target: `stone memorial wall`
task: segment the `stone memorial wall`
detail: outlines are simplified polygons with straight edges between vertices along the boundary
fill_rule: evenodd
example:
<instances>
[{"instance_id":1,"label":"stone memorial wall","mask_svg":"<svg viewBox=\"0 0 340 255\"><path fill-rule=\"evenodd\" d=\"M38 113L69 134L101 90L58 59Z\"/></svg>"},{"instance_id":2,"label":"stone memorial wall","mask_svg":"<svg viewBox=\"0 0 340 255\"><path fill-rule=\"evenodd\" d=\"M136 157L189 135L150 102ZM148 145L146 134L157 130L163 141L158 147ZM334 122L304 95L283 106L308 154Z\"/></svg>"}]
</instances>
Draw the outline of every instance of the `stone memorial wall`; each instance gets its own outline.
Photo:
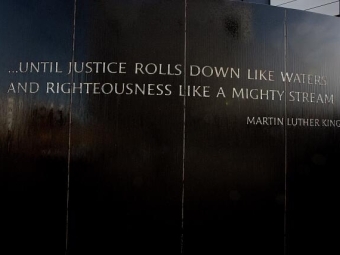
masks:
<instances>
[{"instance_id":1,"label":"stone memorial wall","mask_svg":"<svg viewBox=\"0 0 340 255\"><path fill-rule=\"evenodd\" d=\"M0 129L1 253L8 254L32 253L37 254L231 254L337 254L338 221L336 172L340 150L340 22L337 18L276 7L228 1L178 0L54 0L44 1L4 0L0 2Z\"/></svg>"}]
</instances>

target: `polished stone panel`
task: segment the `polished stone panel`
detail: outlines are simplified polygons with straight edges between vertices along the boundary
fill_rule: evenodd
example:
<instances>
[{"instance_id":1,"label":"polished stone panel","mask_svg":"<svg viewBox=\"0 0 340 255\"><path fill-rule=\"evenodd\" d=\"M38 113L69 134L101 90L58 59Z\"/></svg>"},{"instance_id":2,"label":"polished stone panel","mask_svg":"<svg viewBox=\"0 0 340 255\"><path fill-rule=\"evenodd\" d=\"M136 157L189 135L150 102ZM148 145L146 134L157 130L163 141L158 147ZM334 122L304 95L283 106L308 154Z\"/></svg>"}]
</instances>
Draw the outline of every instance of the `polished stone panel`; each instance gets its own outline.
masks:
<instances>
[{"instance_id":1,"label":"polished stone panel","mask_svg":"<svg viewBox=\"0 0 340 255\"><path fill-rule=\"evenodd\" d=\"M307 92L309 96L293 102L287 102L287 118L317 119L321 125L315 127L293 126L287 127L287 229L287 240L288 254L331 253L337 250L337 236L334 232L340 226L337 217L339 210L335 203L339 189L336 183L335 173L340 150L339 121L337 126L331 124L340 118L339 110L340 105L339 96L339 82L340 54L339 50L340 34L339 20L335 18L297 11L287 11L287 71L302 74L313 74L310 79L300 83L296 82L287 83L287 91ZM322 82L315 82L315 75L325 77L326 84ZM318 103L311 103L313 92L316 96L314 100ZM324 99L327 94L329 99Z\"/></svg>"},{"instance_id":2,"label":"polished stone panel","mask_svg":"<svg viewBox=\"0 0 340 255\"><path fill-rule=\"evenodd\" d=\"M120 71L127 73L80 73L75 75L75 82L96 82L109 93L110 89L105 83L109 83L116 87L112 93L74 95L72 109L73 120L70 201L70 252L75 255L87 251L111 253L116 252L130 254L136 253L159 254L179 254L181 249L182 163L183 99L174 95L168 95L165 85L170 84L173 88L184 81L182 75L147 74L147 71L153 72L155 66L151 64L148 69L144 69L148 63L163 64L162 72L168 73L168 65L172 66L169 73L175 73L174 65L183 63L184 55L184 1L85 1L77 3L77 18L75 62L120 62L126 68ZM135 91L136 83L143 87L143 84L161 84L158 90L147 91L143 94L139 91ZM135 73L136 62L143 65L142 72ZM132 95L127 88L127 82L133 90Z\"/></svg>"},{"instance_id":3,"label":"polished stone panel","mask_svg":"<svg viewBox=\"0 0 340 255\"><path fill-rule=\"evenodd\" d=\"M69 95L45 93L46 83L50 81L70 82L70 76L55 73L55 66L51 65L54 72L50 72L50 64L45 64L45 72L43 72L43 65L38 63L45 61L63 63L72 59L72 36L73 4L69 1L9 1L3 0L1 4L0 13L0 78L1 82L0 91L0 180L1 218L0 222L1 230L1 249L3 254L19 254L23 252L38 254L63 254L65 249L66 217L66 193L67 171ZM40 66L39 72L34 70L30 71L31 61L36 67ZM39 91L35 93L36 89L39 83ZM14 87L9 87L12 82ZM19 82L23 87L18 87ZM20 70L20 61L22 65ZM28 66L26 71L26 62Z\"/></svg>"},{"instance_id":4,"label":"polished stone panel","mask_svg":"<svg viewBox=\"0 0 340 255\"><path fill-rule=\"evenodd\" d=\"M277 72L283 69L284 34L283 36L284 13L282 9L227 2L223 4L217 2L207 5L205 1L188 1L188 45L188 64L202 67L206 72L196 76L196 67L187 78L187 86L209 86L211 96L207 98L187 97L186 126L186 158L185 171L186 175L185 194L184 251L189 254L219 254L223 253L238 254L283 254L284 246L284 169L285 163L284 126L271 126L247 124L247 117L284 117L284 102L280 101L277 93L274 101L270 95L268 100L247 99L236 96L234 89L239 94L251 89L274 90L283 91L280 81L248 80L248 68L252 74L249 78L254 78L255 70L271 70ZM210 77L210 69L203 66L230 68L226 77L214 75ZM239 71L239 78L230 72L231 67ZM225 97L221 94L217 97L220 87L225 91Z\"/></svg>"}]
</instances>

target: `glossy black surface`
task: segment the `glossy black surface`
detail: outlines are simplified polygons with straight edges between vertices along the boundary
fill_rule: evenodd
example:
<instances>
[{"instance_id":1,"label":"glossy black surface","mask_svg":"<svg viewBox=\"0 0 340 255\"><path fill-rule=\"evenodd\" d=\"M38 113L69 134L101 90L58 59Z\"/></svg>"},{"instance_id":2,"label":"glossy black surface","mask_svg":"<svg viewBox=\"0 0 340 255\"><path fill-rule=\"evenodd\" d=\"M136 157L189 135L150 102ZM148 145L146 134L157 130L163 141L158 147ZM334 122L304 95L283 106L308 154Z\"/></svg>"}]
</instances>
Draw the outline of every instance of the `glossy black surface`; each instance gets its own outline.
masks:
<instances>
[{"instance_id":1,"label":"glossy black surface","mask_svg":"<svg viewBox=\"0 0 340 255\"><path fill-rule=\"evenodd\" d=\"M177 96L137 95L127 95L126 91L121 95L113 94L103 95L75 95L73 99L73 126L72 145L70 204L70 254L80 254L88 250L108 254L116 252L127 254L139 253L156 254L180 254L181 222L182 163L183 99ZM75 82L84 82L117 83L120 91L123 83L142 83L169 84L175 86L183 82L183 76L174 76L139 74L134 73L135 62L145 64L152 63L175 66L183 63L184 1L84 1L78 3L77 20L75 61L126 62L126 74L80 74L75 77Z\"/></svg>"},{"instance_id":2,"label":"glossy black surface","mask_svg":"<svg viewBox=\"0 0 340 255\"><path fill-rule=\"evenodd\" d=\"M247 126L247 116L284 116L284 103L279 101L242 99L231 98L233 89L245 88L280 89L282 83L276 82L247 80L247 69L255 69L279 71L283 68L284 37L283 32L284 10L267 7L257 8L257 6L227 2L223 4L218 3L206 5L205 1L188 1L188 64L202 66L240 68L240 78L217 77L188 76L187 85L211 86L211 97L205 98L187 97L186 146L185 219L185 252L192 254L200 253L209 254L229 253L234 254L283 254L284 206L282 199L284 195L284 126ZM226 97L216 97L219 86L225 90Z\"/></svg>"},{"instance_id":3,"label":"glossy black surface","mask_svg":"<svg viewBox=\"0 0 340 255\"><path fill-rule=\"evenodd\" d=\"M19 62L59 61L64 62L69 61L72 56L72 33L73 5L68 1L54 1L1 1L0 16L0 69L0 103L1 107L0 122L0 179L1 217L0 221L1 231L1 254L33 253L38 254L63 254L65 247L66 192L67 170L68 128L69 96L60 94L47 94L43 92L44 82L56 80L61 81L70 81L69 76L50 73L45 74L34 72L16 73L19 69ZM40 84L41 90L36 93L20 93L7 92L11 82L18 83L35 82Z\"/></svg>"},{"instance_id":4,"label":"glossy black surface","mask_svg":"<svg viewBox=\"0 0 340 255\"><path fill-rule=\"evenodd\" d=\"M288 149L287 154L287 232L287 240L288 254L324 253L331 253L338 250L336 240L339 236L333 231L339 227L339 221L337 217L339 210L335 202L339 189L335 179L340 150L339 143L339 127L325 126L321 126L312 128L298 127L288 127L287 140ZM327 81L327 85L303 84L292 83L287 85L287 91L305 91L310 93L334 95L334 103L319 104L291 102L287 106L287 114L289 118L295 117L315 119L338 120L340 103L339 98L339 83L340 53L338 49L340 38L340 26L338 19L321 15L313 15L309 13L297 12L287 12L288 45L287 50L287 68L288 72L310 73L325 76ZM322 35L317 33L323 31ZM321 29L326 27L331 29Z\"/></svg>"},{"instance_id":5,"label":"glossy black surface","mask_svg":"<svg viewBox=\"0 0 340 255\"><path fill-rule=\"evenodd\" d=\"M176 0L170 1L158 0L128 1L79 0L73 1L2 1L0 5L0 82L0 185L2 208L0 250L5 254L31 253L40 254L127 254L137 253L156 254L280 254L337 253L337 235L331 232L338 229L336 198L338 191L335 174L339 150L339 127L248 124L246 118L261 117L319 119L339 120L339 110L340 24L338 19L297 11L230 1ZM67 73L67 64L73 61L79 65L83 62L121 62L125 68L121 74L98 71ZM105 82L121 87L125 83L140 84L170 84L171 95L166 95L167 90L142 93L105 93L109 87ZM282 82L280 72L290 72L326 76L327 85ZM77 87L81 83L91 83L89 92L78 93L46 93L46 82L60 83L73 82ZM19 62L43 62L58 62L63 72L18 72ZM286 96L265 100L236 98L234 91L257 89L284 92ZM334 95L332 103L291 102L289 96L292 91ZM191 65L230 68L227 77L191 75ZM35 82L41 85L38 93L16 93L8 88L11 83ZM135 74L136 63L164 68L157 74ZM248 68L252 78L255 70L273 71L273 81L248 79ZM239 78L230 76L231 67L240 72ZM99 93L93 93L93 83L98 83ZM220 87L226 93L217 97ZM193 86L198 86L194 96ZM203 97L203 85L207 91ZM187 96L180 96L185 90Z\"/></svg>"}]
</instances>

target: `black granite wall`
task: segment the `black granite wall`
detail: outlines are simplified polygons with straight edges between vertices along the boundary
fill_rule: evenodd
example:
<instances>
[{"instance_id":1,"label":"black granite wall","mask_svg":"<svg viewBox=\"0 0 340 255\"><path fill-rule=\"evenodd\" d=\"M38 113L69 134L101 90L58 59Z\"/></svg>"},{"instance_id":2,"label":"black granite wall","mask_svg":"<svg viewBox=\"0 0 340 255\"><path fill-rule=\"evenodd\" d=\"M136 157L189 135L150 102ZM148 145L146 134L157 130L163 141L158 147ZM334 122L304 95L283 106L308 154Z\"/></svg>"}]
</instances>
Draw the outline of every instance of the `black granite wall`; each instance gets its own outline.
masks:
<instances>
[{"instance_id":1,"label":"black granite wall","mask_svg":"<svg viewBox=\"0 0 340 255\"><path fill-rule=\"evenodd\" d=\"M0 133L1 249L4 254L32 253L41 254L182 254L308 254L314 251L320 254L336 253L338 221L336 171L339 152L339 110L340 24L337 18L268 6L226 1L176 0L136 0L12 1L3 0L0 9Z\"/></svg>"}]
</instances>

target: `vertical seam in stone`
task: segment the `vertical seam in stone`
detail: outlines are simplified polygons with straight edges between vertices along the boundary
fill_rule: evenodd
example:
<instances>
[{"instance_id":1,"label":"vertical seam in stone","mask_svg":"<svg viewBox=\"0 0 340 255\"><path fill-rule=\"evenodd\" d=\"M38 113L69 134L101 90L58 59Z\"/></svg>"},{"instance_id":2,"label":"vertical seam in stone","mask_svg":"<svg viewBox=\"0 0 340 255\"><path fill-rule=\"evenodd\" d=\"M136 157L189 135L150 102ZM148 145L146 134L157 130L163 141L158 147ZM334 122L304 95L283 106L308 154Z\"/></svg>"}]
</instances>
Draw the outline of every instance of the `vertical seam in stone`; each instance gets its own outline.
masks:
<instances>
[{"instance_id":1,"label":"vertical seam in stone","mask_svg":"<svg viewBox=\"0 0 340 255\"><path fill-rule=\"evenodd\" d=\"M69 117L68 138L68 150L67 171L67 192L66 197L67 195L66 202L66 225L65 246L65 253L66 255L68 251L69 227L69 200L70 190L69 192L70 186L70 173L71 151L71 146L72 116L72 103L73 101L72 94L74 83L73 85L74 79L74 75L73 68L71 74L71 79L72 83L71 88L69 108ZM76 4L77 4L76 0L74 0L73 25L72 46L72 66L74 66L75 54L75 37L76 15Z\"/></svg>"},{"instance_id":2,"label":"vertical seam in stone","mask_svg":"<svg viewBox=\"0 0 340 255\"><path fill-rule=\"evenodd\" d=\"M285 112L285 116L284 135L285 157L285 164L284 195L284 254L287 254L287 79L285 79L285 83L284 87L285 93L285 106L284 104ZM288 44L287 35L287 12L285 9L284 26L284 69L285 75L287 72L287 42Z\"/></svg>"},{"instance_id":3,"label":"vertical seam in stone","mask_svg":"<svg viewBox=\"0 0 340 255\"><path fill-rule=\"evenodd\" d=\"M185 253L184 252L183 248L184 244L184 191L185 169L185 158L186 136L186 77L187 55L187 4L187 0L185 0L184 3L184 56L184 81L183 85L184 89L183 106L183 127L182 148L183 152L182 159L182 196L181 227L181 254Z\"/></svg>"}]
</instances>

